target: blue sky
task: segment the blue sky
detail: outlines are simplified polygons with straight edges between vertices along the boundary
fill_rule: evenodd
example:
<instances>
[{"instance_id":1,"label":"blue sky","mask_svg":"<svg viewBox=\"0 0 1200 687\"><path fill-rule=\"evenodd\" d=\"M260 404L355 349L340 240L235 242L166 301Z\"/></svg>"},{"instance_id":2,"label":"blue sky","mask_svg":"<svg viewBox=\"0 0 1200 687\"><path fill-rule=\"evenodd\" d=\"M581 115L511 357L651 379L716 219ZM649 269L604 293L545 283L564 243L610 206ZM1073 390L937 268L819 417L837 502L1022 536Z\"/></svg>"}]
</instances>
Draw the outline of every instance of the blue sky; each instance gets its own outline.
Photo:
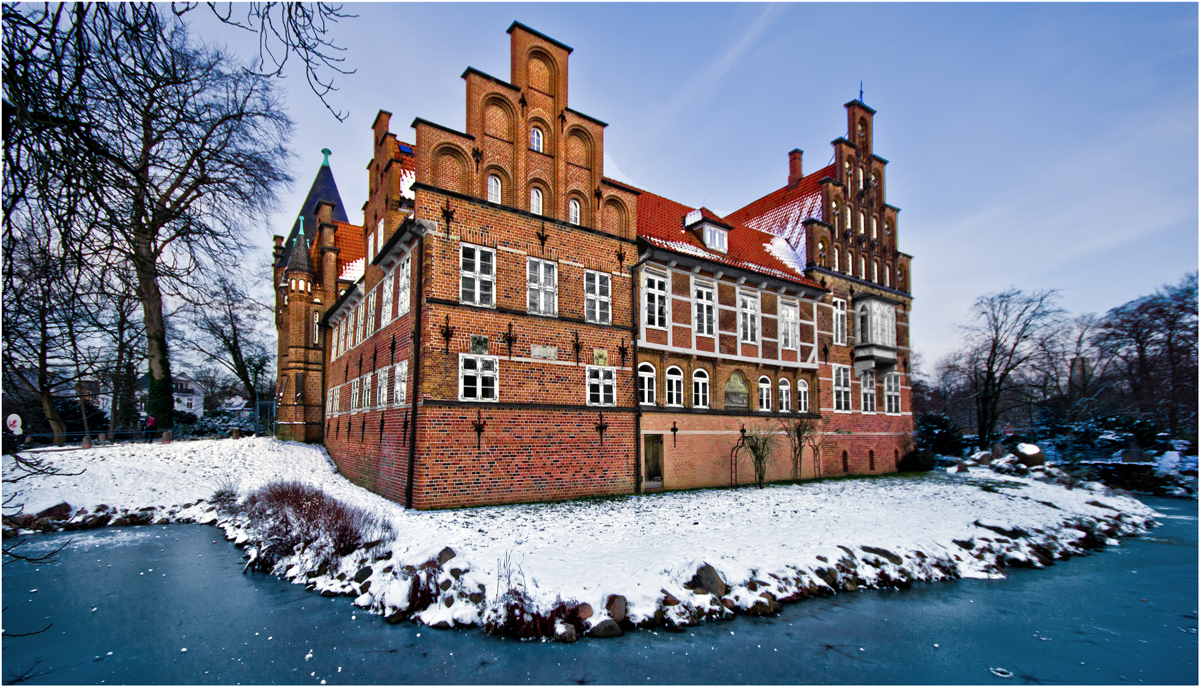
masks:
<instances>
[{"instance_id":1,"label":"blue sky","mask_svg":"<svg viewBox=\"0 0 1200 687\"><path fill-rule=\"evenodd\" d=\"M1064 307L1074 312L1102 312L1195 270L1199 260L1197 4L1081 4L683 4L401 4L346 4L357 16L334 28L352 75L337 77L332 103L351 114L342 124L328 114L297 73L286 80L288 110L295 123L293 173L297 180L268 227L255 227L250 237L266 251L272 234L286 233L321 159L320 148L331 147L333 169L352 221L360 222L371 149L369 126L380 108L393 112L392 131L411 143L410 121L417 116L461 130L464 125L464 70L468 65L505 79L509 78L509 24L516 19L574 48L570 64L570 107L610 123L605 138L606 173L678 201L727 213L787 183L787 150L804 149L806 171L816 171L831 159L830 141L845 133L844 103L857 97L860 81L875 116L875 152L888 160L887 200L899 208L899 249L913 255L913 347L924 355L927 369L957 343L956 329L976 296L1008 287L1062 289ZM197 21L197 35L244 52L245 38Z\"/></svg>"}]
</instances>

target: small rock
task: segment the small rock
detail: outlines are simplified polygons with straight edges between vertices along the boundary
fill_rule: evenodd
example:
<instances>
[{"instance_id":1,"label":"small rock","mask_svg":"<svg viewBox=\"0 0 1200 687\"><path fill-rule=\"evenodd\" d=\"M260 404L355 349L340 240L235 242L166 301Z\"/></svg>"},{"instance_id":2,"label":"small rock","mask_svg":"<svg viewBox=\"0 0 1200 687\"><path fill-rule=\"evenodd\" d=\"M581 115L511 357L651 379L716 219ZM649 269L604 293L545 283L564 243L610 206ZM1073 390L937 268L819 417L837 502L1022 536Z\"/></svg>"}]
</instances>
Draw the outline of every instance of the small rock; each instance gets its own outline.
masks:
<instances>
[{"instance_id":1,"label":"small rock","mask_svg":"<svg viewBox=\"0 0 1200 687\"><path fill-rule=\"evenodd\" d=\"M730 610L734 610L735 606L733 600L726 598L722 598L721 602L724 607Z\"/></svg>"},{"instance_id":2,"label":"small rock","mask_svg":"<svg viewBox=\"0 0 1200 687\"><path fill-rule=\"evenodd\" d=\"M456 580L459 579L463 571L459 568L452 568L450 571L451 576Z\"/></svg>"},{"instance_id":3,"label":"small rock","mask_svg":"<svg viewBox=\"0 0 1200 687\"><path fill-rule=\"evenodd\" d=\"M441 591L445 591L449 589L452 583L451 580L444 580L439 584Z\"/></svg>"},{"instance_id":4,"label":"small rock","mask_svg":"<svg viewBox=\"0 0 1200 687\"><path fill-rule=\"evenodd\" d=\"M564 623L559 623L556 627L555 637L556 641L569 644L576 642L578 638L574 626Z\"/></svg>"},{"instance_id":5,"label":"small rock","mask_svg":"<svg viewBox=\"0 0 1200 687\"><path fill-rule=\"evenodd\" d=\"M604 619L599 623L592 627L587 633L589 637L598 638L606 638L622 636L623 632L616 622L611 619Z\"/></svg>"},{"instance_id":6,"label":"small rock","mask_svg":"<svg viewBox=\"0 0 1200 687\"><path fill-rule=\"evenodd\" d=\"M360 594L367 594L372 584L371 580L368 580L360 584L359 589Z\"/></svg>"},{"instance_id":7,"label":"small rock","mask_svg":"<svg viewBox=\"0 0 1200 687\"><path fill-rule=\"evenodd\" d=\"M369 566L364 566L356 573L353 579L355 582L360 584L370 578L373 573L373 569Z\"/></svg>"},{"instance_id":8,"label":"small rock","mask_svg":"<svg viewBox=\"0 0 1200 687\"><path fill-rule=\"evenodd\" d=\"M468 598L472 604L478 605L484 601L484 594L480 592L469 593Z\"/></svg>"},{"instance_id":9,"label":"small rock","mask_svg":"<svg viewBox=\"0 0 1200 687\"><path fill-rule=\"evenodd\" d=\"M955 472L958 473L969 473L969 468L965 461L959 460Z\"/></svg>"},{"instance_id":10,"label":"small rock","mask_svg":"<svg viewBox=\"0 0 1200 687\"><path fill-rule=\"evenodd\" d=\"M626 616L627 602L624 596L618 595L613 595L608 598L606 605L606 609L615 622L620 623L625 620Z\"/></svg>"},{"instance_id":11,"label":"small rock","mask_svg":"<svg viewBox=\"0 0 1200 687\"><path fill-rule=\"evenodd\" d=\"M454 595L450 594L446 594L443 598L443 604L448 608L453 606L455 599Z\"/></svg>"},{"instance_id":12,"label":"small rock","mask_svg":"<svg viewBox=\"0 0 1200 687\"><path fill-rule=\"evenodd\" d=\"M39 519L64 519L70 517L72 510L69 504L63 502L48 508L38 513L35 517Z\"/></svg>"},{"instance_id":13,"label":"small rock","mask_svg":"<svg viewBox=\"0 0 1200 687\"><path fill-rule=\"evenodd\" d=\"M705 563L697 571L691 582L694 588L704 589L705 591L718 597L722 597L727 593L728 587L720 577L716 570L709 564Z\"/></svg>"},{"instance_id":14,"label":"small rock","mask_svg":"<svg viewBox=\"0 0 1200 687\"><path fill-rule=\"evenodd\" d=\"M663 601L663 606L675 606L680 604L679 600L668 592L664 590L659 590L664 594Z\"/></svg>"},{"instance_id":15,"label":"small rock","mask_svg":"<svg viewBox=\"0 0 1200 687\"><path fill-rule=\"evenodd\" d=\"M581 621L585 621L593 616L593 610L589 603L581 603L576 609L576 613Z\"/></svg>"},{"instance_id":16,"label":"small rock","mask_svg":"<svg viewBox=\"0 0 1200 687\"><path fill-rule=\"evenodd\" d=\"M457 555L451 547L446 547L440 551L437 557L438 564L443 565L450 560L454 558Z\"/></svg>"}]
</instances>

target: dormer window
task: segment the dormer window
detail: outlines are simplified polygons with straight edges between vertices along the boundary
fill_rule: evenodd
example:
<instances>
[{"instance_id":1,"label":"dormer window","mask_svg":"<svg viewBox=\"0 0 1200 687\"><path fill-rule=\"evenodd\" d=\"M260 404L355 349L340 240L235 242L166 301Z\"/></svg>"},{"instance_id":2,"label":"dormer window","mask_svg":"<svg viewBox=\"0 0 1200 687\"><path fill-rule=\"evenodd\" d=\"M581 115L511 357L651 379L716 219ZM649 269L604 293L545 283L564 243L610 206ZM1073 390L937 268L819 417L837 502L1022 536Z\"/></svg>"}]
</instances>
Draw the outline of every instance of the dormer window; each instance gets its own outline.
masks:
<instances>
[{"instance_id":1,"label":"dormer window","mask_svg":"<svg viewBox=\"0 0 1200 687\"><path fill-rule=\"evenodd\" d=\"M704 241L706 246L710 249L718 251L723 253L727 252L727 231L709 225L704 226Z\"/></svg>"},{"instance_id":2,"label":"dormer window","mask_svg":"<svg viewBox=\"0 0 1200 687\"><path fill-rule=\"evenodd\" d=\"M539 127L535 126L531 128L530 137L530 149L536 152L543 152L543 132Z\"/></svg>"}]
</instances>

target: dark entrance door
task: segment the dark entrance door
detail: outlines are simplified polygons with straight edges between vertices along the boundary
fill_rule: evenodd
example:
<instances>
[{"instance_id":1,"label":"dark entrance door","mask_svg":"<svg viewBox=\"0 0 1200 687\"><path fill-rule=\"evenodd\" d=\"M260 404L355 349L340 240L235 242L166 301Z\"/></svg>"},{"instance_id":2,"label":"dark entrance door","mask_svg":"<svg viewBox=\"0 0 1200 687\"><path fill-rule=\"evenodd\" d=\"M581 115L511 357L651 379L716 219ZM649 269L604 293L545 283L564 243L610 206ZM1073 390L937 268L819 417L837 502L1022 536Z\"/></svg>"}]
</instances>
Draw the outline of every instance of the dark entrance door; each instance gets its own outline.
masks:
<instances>
[{"instance_id":1,"label":"dark entrance door","mask_svg":"<svg viewBox=\"0 0 1200 687\"><path fill-rule=\"evenodd\" d=\"M663 485L663 435L648 435L644 436L646 482L644 486L648 489L661 489Z\"/></svg>"}]
</instances>

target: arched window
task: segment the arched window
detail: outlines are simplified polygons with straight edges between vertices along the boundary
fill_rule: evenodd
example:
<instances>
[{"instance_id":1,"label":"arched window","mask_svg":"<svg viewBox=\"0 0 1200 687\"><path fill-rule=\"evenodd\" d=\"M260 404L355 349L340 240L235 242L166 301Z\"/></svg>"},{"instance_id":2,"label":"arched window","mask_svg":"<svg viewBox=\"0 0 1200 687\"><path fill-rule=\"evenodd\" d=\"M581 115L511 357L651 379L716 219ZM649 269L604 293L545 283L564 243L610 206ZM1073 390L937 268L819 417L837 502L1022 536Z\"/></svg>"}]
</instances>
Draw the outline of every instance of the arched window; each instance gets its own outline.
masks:
<instances>
[{"instance_id":1,"label":"arched window","mask_svg":"<svg viewBox=\"0 0 1200 687\"><path fill-rule=\"evenodd\" d=\"M671 406L683 406L683 375L680 367L672 366L667 369L666 374L666 405Z\"/></svg>"},{"instance_id":2,"label":"arched window","mask_svg":"<svg viewBox=\"0 0 1200 687\"><path fill-rule=\"evenodd\" d=\"M809 410L809 395L807 382L804 380L797 380L797 405L796 410L800 413L807 413Z\"/></svg>"},{"instance_id":3,"label":"arched window","mask_svg":"<svg viewBox=\"0 0 1200 687\"><path fill-rule=\"evenodd\" d=\"M854 256L852 251L848 251L847 254L845 273L850 276L854 275L853 265L854 267Z\"/></svg>"},{"instance_id":4,"label":"arched window","mask_svg":"<svg viewBox=\"0 0 1200 687\"><path fill-rule=\"evenodd\" d=\"M759 378L758 389L758 402L760 411L771 411L771 390L772 386L771 381L768 377L764 376Z\"/></svg>"},{"instance_id":5,"label":"arched window","mask_svg":"<svg viewBox=\"0 0 1200 687\"><path fill-rule=\"evenodd\" d=\"M539 127L535 126L531 128L530 137L530 149L537 152L543 152L543 132Z\"/></svg>"},{"instance_id":6,"label":"arched window","mask_svg":"<svg viewBox=\"0 0 1200 687\"><path fill-rule=\"evenodd\" d=\"M693 374L693 407L700 408L707 408L709 405L709 377L707 372L702 369L696 369Z\"/></svg>"},{"instance_id":7,"label":"arched window","mask_svg":"<svg viewBox=\"0 0 1200 687\"><path fill-rule=\"evenodd\" d=\"M879 284L879 265L877 261L872 262L872 281Z\"/></svg>"},{"instance_id":8,"label":"arched window","mask_svg":"<svg viewBox=\"0 0 1200 687\"><path fill-rule=\"evenodd\" d=\"M747 382L740 372L734 371L726 383L724 393L724 402L726 408L748 409L749 386Z\"/></svg>"},{"instance_id":9,"label":"arched window","mask_svg":"<svg viewBox=\"0 0 1200 687\"><path fill-rule=\"evenodd\" d=\"M873 472L875 469L875 455L873 450L869 450L869 470Z\"/></svg>"},{"instance_id":10,"label":"arched window","mask_svg":"<svg viewBox=\"0 0 1200 687\"><path fill-rule=\"evenodd\" d=\"M877 224L877 220L874 216L871 219L871 239L878 239Z\"/></svg>"},{"instance_id":11,"label":"arched window","mask_svg":"<svg viewBox=\"0 0 1200 687\"><path fill-rule=\"evenodd\" d=\"M839 221L839 205L836 199L831 202L831 212L835 233L839 228L837 225Z\"/></svg>"},{"instance_id":12,"label":"arched window","mask_svg":"<svg viewBox=\"0 0 1200 687\"><path fill-rule=\"evenodd\" d=\"M842 465L842 470L844 474L849 474L848 452L844 450L841 455Z\"/></svg>"},{"instance_id":13,"label":"arched window","mask_svg":"<svg viewBox=\"0 0 1200 687\"><path fill-rule=\"evenodd\" d=\"M890 266L885 265L884 276L884 283L885 287L889 287L890 289L891 283L891 271Z\"/></svg>"},{"instance_id":14,"label":"arched window","mask_svg":"<svg viewBox=\"0 0 1200 687\"><path fill-rule=\"evenodd\" d=\"M858 325L857 334L857 341L859 344L876 343L870 335L870 321L868 309L865 303L858 306L857 321Z\"/></svg>"},{"instance_id":15,"label":"arched window","mask_svg":"<svg viewBox=\"0 0 1200 687\"><path fill-rule=\"evenodd\" d=\"M569 223L577 225L581 223L581 205L578 199L571 199L569 202L569 212L568 219Z\"/></svg>"},{"instance_id":16,"label":"arched window","mask_svg":"<svg viewBox=\"0 0 1200 687\"><path fill-rule=\"evenodd\" d=\"M859 278L866 279L866 262L865 255L860 255L859 264Z\"/></svg>"},{"instance_id":17,"label":"arched window","mask_svg":"<svg viewBox=\"0 0 1200 687\"><path fill-rule=\"evenodd\" d=\"M833 271L840 271L840 253L838 247L835 246L833 250L833 260L832 267Z\"/></svg>"},{"instance_id":18,"label":"arched window","mask_svg":"<svg viewBox=\"0 0 1200 687\"><path fill-rule=\"evenodd\" d=\"M859 191L863 190L863 171L860 167L857 170L857 187Z\"/></svg>"},{"instance_id":19,"label":"arched window","mask_svg":"<svg viewBox=\"0 0 1200 687\"><path fill-rule=\"evenodd\" d=\"M791 412L791 403L790 384L787 379L779 379L779 412Z\"/></svg>"},{"instance_id":20,"label":"arched window","mask_svg":"<svg viewBox=\"0 0 1200 687\"><path fill-rule=\"evenodd\" d=\"M656 390L655 369L650 363L641 363L638 368L638 399L640 404L647 405L654 405L656 401Z\"/></svg>"},{"instance_id":21,"label":"arched window","mask_svg":"<svg viewBox=\"0 0 1200 687\"><path fill-rule=\"evenodd\" d=\"M488 202L501 203L502 201L502 185L500 177L494 174L488 177Z\"/></svg>"},{"instance_id":22,"label":"arched window","mask_svg":"<svg viewBox=\"0 0 1200 687\"><path fill-rule=\"evenodd\" d=\"M904 271L902 267L897 267L897 287L903 289L904 279Z\"/></svg>"},{"instance_id":23,"label":"arched window","mask_svg":"<svg viewBox=\"0 0 1200 687\"><path fill-rule=\"evenodd\" d=\"M824 261L826 249L825 245L823 241L819 241L817 249L818 249L818 260L817 262L818 266L824 267Z\"/></svg>"},{"instance_id":24,"label":"arched window","mask_svg":"<svg viewBox=\"0 0 1200 687\"><path fill-rule=\"evenodd\" d=\"M850 160L846 160L843 165L844 169L844 180L848 193L852 182L852 164Z\"/></svg>"},{"instance_id":25,"label":"arched window","mask_svg":"<svg viewBox=\"0 0 1200 687\"><path fill-rule=\"evenodd\" d=\"M534 214L541 215L543 210L543 196L542 191L538 188L535 187L530 189L530 212Z\"/></svg>"},{"instance_id":26,"label":"arched window","mask_svg":"<svg viewBox=\"0 0 1200 687\"><path fill-rule=\"evenodd\" d=\"M859 233L863 235L866 231L866 226L865 217L864 213L860 211L858 214L858 225ZM860 182L861 180L861 171L860 173Z\"/></svg>"},{"instance_id":27,"label":"arched window","mask_svg":"<svg viewBox=\"0 0 1200 687\"><path fill-rule=\"evenodd\" d=\"M844 209L844 230L852 230L851 221L851 209L849 205L846 205Z\"/></svg>"}]
</instances>

